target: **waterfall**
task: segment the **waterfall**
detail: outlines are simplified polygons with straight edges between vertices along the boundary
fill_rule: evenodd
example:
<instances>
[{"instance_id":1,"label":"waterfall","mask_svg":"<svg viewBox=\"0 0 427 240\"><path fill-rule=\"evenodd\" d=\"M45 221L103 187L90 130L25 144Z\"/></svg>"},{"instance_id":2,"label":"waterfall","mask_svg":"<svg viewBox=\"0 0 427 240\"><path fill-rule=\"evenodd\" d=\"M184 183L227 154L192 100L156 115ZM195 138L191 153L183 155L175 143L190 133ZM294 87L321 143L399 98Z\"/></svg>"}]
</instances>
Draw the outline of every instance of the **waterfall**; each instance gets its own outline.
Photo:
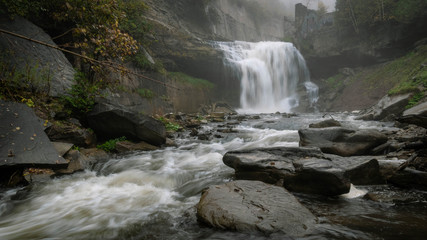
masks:
<instances>
[{"instance_id":1,"label":"waterfall","mask_svg":"<svg viewBox=\"0 0 427 240\"><path fill-rule=\"evenodd\" d=\"M298 91L298 86L304 86L308 96L309 105L313 107L318 99L318 87L314 83L310 82L310 76L304 59L292 43L282 42L260 42L256 43L248 42L237 41L233 42L220 42L216 44L225 54L226 63L233 69L238 72L241 82L241 89L240 104L243 112L291 112L293 108L299 106L300 102Z\"/></svg>"}]
</instances>

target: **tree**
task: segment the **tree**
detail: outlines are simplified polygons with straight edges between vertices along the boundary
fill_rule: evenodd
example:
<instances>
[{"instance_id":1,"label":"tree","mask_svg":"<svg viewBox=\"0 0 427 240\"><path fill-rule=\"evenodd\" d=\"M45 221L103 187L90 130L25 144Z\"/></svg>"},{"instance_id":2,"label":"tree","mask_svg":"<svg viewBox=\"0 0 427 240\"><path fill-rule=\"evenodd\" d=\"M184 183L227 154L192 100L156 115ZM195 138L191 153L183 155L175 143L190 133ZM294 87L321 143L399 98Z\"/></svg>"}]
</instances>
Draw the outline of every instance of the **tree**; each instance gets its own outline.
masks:
<instances>
[{"instance_id":1,"label":"tree","mask_svg":"<svg viewBox=\"0 0 427 240\"><path fill-rule=\"evenodd\" d=\"M128 3L135 5L136 0L33 0L0 0L0 7L6 10L10 16L19 15L28 18L39 25L45 25L49 28L59 29L64 32L57 37L56 41L61 43L63 47L71 49L83 55L97 60L108 61L119 61L123 62L127 56L134 55L138 49L138 42L128 33L121 29L123 23L128 21L125 9L129 9ZM100 70L97 66L91 64L91 70Z\"/></svg>"},{"instance_id":2,"label":"tree","mask_svg":"<svg viewBox=\"0 0 427 240\"><path fill-rule=\"evenodd\" d=\"M321 1L318 2L318 6L317 10L319 15L322 16L326 14L327 12L327 8L325 4Z\"/></svg>"}]
</instances>

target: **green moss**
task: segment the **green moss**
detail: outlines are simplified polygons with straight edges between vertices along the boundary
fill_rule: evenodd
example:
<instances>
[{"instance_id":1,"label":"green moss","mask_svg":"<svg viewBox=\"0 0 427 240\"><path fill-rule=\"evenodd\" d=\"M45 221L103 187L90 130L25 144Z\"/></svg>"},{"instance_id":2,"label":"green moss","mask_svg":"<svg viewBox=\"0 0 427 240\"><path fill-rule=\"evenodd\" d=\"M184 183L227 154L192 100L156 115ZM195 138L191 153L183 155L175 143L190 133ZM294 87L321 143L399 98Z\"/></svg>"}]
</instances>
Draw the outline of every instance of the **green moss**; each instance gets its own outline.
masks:
<instances>
[{"instance_id":1,"label":"green moss","mask_svg":"<svg viewBox=\"0 0 427 240\"><path fill-rule=\"evenodd\" d=\"M112 139L111 139L100 145L97 145L97 148L100 149L101 149L107 152L111 152L115 150L117 142L126 141L126 137L122 136L123 137Z\"/></svg>"},{"instance_id":2,"label":"green moss","mask_svg":"<svg viewBox=\"0 0 427 240\"><path fill-rule=\"evenodd\" d=\"M164 124L167 131L173 131L175 132L183 128L178 124L171 121L170 120L163 117L159 117L156 119L160 121Z\"/></svg>"},{"instance_id":3,"label":"green moss","mask_svg":"<svg viewBox=\"0 0 427 240\"><path fill-rule=\"evenodd\" d=\"M388 73L388 77L393 80L396 84L389 92L390 95L403 94L403 93L416 92L427 87L427 69L426 65L427 53L427 44L422 46L418 47L416 51L408 54L407 55L392 62L386 66L384 70Z\"/></svg>"},{"instance_id":4,"label":"green moss","mask_svg":"<svg viewBox=\"0 0 427 240\"><path fill-rule=\"evenodd\" d=\"M191 85L196 87L205 88L211 89L214 88L214 84L205 79L197 78L193 77L181 72L169 72L168 75L168 77L176 80L183 83Z\"/></svg>"},{"instance_id":5,"label":"green moss","mask_svg":"<svg viewBox=\"0 0 427 240\"><path fill-rule=\"evenodd\" d=\"M151 99L156 95L149 89L145 88L140 88L136 90L139 95L144 98Z\"/></svg>"},{"instance_id":6,"label":"green moss","mask_svg":"<svg viewBox=\"0 0 427 240\"><path fill-rule=\"evenodd\" d=\"M329 88L331 88L335 90L341 88L339 87L343 86L345 77L342 73L338 74L328 78L326 81L329 86Z\"/></svg>"},{"instance_id":7,"label":"green moss","mask_svg":"<svg viewBox=\"0 0 427 240\"><path fill-rule=\"evenodd\" d=\"M420 100L424 98L424 93L422 92L418 92L420 93L416 93L409 101L408 106L407 104L406 109L412 108L413 106L417 105L420 101Z\"/></svg>"}]
</instances>

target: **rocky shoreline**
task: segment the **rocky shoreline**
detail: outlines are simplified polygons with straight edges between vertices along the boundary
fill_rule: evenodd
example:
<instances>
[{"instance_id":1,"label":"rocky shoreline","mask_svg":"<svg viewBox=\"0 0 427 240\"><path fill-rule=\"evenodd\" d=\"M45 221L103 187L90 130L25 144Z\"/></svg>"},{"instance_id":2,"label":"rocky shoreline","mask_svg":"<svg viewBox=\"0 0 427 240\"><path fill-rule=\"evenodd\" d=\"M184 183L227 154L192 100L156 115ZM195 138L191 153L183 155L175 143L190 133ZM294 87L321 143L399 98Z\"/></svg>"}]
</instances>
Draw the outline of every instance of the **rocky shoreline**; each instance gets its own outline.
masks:
<instances>
[{"instance_id":1,"label":"rocky shoreline","mask_svg":"<svg viewBox=\"0 0 427 240\"><path fill-rule=\"evenodd\" d=\"M305 235L311 232L316 224L316 217L292 195L298 193L336 197L350 192L353 185L367 185L388 184L402 188L427 190L427 136L425 128L405 123L396 123L394 130L359 129L345 126L332 118L325 121L313 124L308 128L299 130L300 142L298 147L261 148L227 152L223 157L223 163L235 170L235 180L226 184L212 186L204 191L197 207L197 215L199 222L217 228L247 232L259 231L268 234L279 231L292 237ZM127 152L153 150L166 146L174 146L173 136L185 131L203 141L224 136L235 131L234 126L247 119L260 119L257 115L238 115L225 105L219 104L202 109L206 115L176 114L167 114L161 117L180 126L176 133L165 130L158 120L144 117L156 123L148 126L155 130L161 128L153 141L146 137L127 136L134 141L117 141L115 153L108 153L95 147L99 130L89 130L81 125L78 120L68 119L61 122L66 124L48 124L38 119L32 109L23 104L2 101L2 121L6 121L5 115L9 114L13 122L3 124L2 133L2 154L8 156L6 160L22 158L19 151L12 149L15 145L8 142L13 134L27 138L22 144L31 143L40 143L39 138L46 134L53 144L43 144L39 151L56 150L58 154L48 163L10 163L1 165L3 187L10 187L29 184L87 169L96 163ZM109 109L108 118L102 117L101 121L115 121L105 129L117 127L109 137L124 135L130 130L122 127L132 121L140 127L147 126L147 122L121 111ZM210 122L220 123L217 128L207 132L199 131L200 127ZM377 201L379 197L368 193L366 199ZM36 156L31 149L25 148L24 153ZM27 122L31 128L20 124L21 120ZM297 115L285 114L284 118L291 118ZM124 121L119 120L117 116L124 116ZM30 116L24 114L18 110L27 112ZM161 134L163 140L157 140Z\"/></svg>"}]
</instances>

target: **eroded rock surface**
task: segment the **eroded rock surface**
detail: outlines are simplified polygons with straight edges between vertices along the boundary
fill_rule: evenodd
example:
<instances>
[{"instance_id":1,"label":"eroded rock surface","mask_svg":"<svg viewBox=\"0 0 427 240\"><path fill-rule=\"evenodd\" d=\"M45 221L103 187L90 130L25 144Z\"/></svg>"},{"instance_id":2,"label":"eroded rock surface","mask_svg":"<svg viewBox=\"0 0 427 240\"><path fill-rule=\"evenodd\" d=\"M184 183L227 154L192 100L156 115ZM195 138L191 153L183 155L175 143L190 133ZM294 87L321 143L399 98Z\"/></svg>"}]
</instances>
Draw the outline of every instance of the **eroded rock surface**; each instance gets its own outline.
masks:
<instances>
[{"instance_id":1,"label":"eroded rock surface","mask_svg":"<svg viewBox=\"0 0 427 240\"><path fill-rule=\"evenodd\" d=\"M241 180L227 183L223 185L215 185L204 191L200 200L197 206L197 214L199 221L203 222L211 226L223 229L242 231L260 231L265 233L282 232L290 236L302 236L310 232L313 228L317 218L306 208L299 203L297 199L284 188L263 183L259 181L245 181Z\"/></svg>"},{"instance_id":2,"label":"eroded rock surface","mask_svg":"<svg viewBox=\"0 0 427 240\"><path fill-rule=\"evenodd\" d=\"M373 129L356 130L339 127L332 127L328 128L321 128L317 129L313 128L309 129L302 129L298 131L300 138L299 146L314 147L318 147L325 153L329 153L344 156L365 155L369 155L374 148L387 142L388 138L383 134L377 130Z\"/></svg>"}]
</instances>

